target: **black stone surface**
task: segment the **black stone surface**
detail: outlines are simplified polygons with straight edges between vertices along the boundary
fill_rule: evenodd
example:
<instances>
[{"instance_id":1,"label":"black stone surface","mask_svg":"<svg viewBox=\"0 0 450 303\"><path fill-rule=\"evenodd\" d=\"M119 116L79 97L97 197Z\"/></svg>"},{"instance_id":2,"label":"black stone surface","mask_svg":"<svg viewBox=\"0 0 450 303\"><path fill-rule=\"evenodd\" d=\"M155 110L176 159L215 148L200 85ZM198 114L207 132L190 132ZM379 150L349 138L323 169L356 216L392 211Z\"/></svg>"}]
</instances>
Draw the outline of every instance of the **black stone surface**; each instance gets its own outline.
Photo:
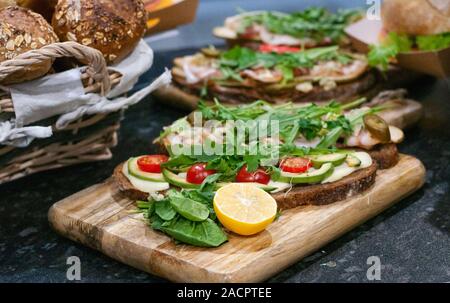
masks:
<instances>
[{"instance_id":1,"label":"black stone surface","mask_svg":"<svg viewBox=\"0 0 450 303\"><path fill-rule=\"evenodd\" d=\"M415 156L422 160L427 169L427 181L422 189L371 220L343 236L315 253L270 279L269 282L369 282L366 276L368 256L378 256L382 262L381 282L450 282L450 107L450 80L427 80L410 87L410 96L422 102L426 110L425 116L419 125L407 131L405 141L400 147L401 151ZM159 134L162 127L186 113L160 105L150 97L127 111L120 132L120 144L113 150L114 158L110 161L80 165L42 173L0 186L0 282L66 282L67 260L68 256L78 256L81 261L81 282L166 282L162 279L137 270L108 258L100 253L59 236L48 226L47 211L51 205L63 198L109 177L114 167L132 155L156 152L150 141ZM192 49L174 52L155 53L155 67L142 78L140 86L144 85L163 71L165 66L170 66L173 57L195 51ZM353 4L359 1L348 1Z\"/></svg>"}]
</instances>

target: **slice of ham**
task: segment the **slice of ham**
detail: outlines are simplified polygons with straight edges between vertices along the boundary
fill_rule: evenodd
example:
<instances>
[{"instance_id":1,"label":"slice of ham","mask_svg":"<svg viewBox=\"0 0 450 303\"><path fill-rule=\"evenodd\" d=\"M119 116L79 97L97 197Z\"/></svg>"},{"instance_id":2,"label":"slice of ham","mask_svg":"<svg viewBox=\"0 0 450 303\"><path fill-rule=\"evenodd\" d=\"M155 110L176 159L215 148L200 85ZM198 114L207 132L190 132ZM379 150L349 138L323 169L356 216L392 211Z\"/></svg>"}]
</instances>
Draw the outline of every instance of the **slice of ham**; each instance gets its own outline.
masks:
<instances>
[{"instance_id":1,"label":"slice of ham","mask_svg":"<svg viewBox=\"0 0 450 303\"><path fill-rule=\"evenodd\" d=\"M197 54L192 56L186 56L179 59L174 63L182 69L186 80L190 84L194 84L199 82L205 79L210 78L213 76L219 76L220 72L217 67L215 60L207 58L201 54Z\"/></svg>"},{"instance_id":2,"label":"slice of ham","mask_svg":"<svg viewBox=\"0 0 450 303\"><path fill-rule=\"evenodd\" d=\"M280 82L283 78L283 77L282 73L276 70L271 70L263 68L259 68L254 70L248 69L241 72L241 75L250 77L251 78L258 81L265 83L276 83Z\"/></svg>"}]
</instances>

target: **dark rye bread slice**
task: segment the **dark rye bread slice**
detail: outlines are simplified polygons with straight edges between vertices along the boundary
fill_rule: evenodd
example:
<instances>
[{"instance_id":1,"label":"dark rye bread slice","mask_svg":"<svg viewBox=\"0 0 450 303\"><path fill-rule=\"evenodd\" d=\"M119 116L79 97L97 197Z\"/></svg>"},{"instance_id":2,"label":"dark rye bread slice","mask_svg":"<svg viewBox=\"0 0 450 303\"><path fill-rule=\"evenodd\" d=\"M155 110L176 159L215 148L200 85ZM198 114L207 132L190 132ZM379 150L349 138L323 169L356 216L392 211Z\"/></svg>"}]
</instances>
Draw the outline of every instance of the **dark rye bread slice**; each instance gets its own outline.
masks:
<instances>
[{"instance_id":1,"label":"dark rye bread slice","mask_svg":"<svg viewBox=\"0 0 450 303\"><path fill-rule=\"evenodd\" d=\"M126 162L119 164L115 169L113 173L113 178L114 182L124 196L132 200L144 200L144 201L148 199L149 194L141 191L135 188L128 179L122 172L123 166Z\"/></svg>"},{"instance_id":2,"label":"dark rye bread slice","mask_svg":"<svg viewBox=\"0 0 450 303\"><path fill-rule=\"evenodd\" d=\"M377 164L373 163L370 167L356 171L350 175L338 181L326 184L295 186L290 190L274 194L273 196L277 202L278 206L282 209L288 209L303 205L324 205L340 201L363 192L370 188L374 184L377 170ZM113 178L121 193L128 198L134 200L147 200L149 194L136 189L122 172L122 167L124 162L116 167L114 171Z\"/></svg>"},{"instance_id":3,"label":"dark rye bread slice","mask_svg":"<svg viewBox=\"0 0 450 303\"><path fill-rule=\"evenodd\" d=\"M377 168L386 169L395 166L399 159L397 147L395 144L386 144L375 147L372 151L368 151L374 161L370 167L357 171L346 177L333 183L301 186L295 186L290 190L275 194L274 197L281 208L285 209L307 204L318 205L322 205L340 201L349 197L365 191L374 183L376 174ZM123 195L133 200L147 200L148 194L137 189L132 185L126 176L122 173L123 163L116 167L113 174L113 178L117 186Z\"/></svg>"},{"instance_id":4,"label":"dark rye bread slice","mask_svg":"<svg viewBox=\"0 0 450 303\"><path fill-rule=\"evenodd\" d=\"M377 168L377 164L373 163L370 167L356 171L349 175L335 182L323 184L308 185L304 186L298 185L287 191L274 194L273 195L278 205L282 209L288 209L303 205L325 205L344 200L355 195L362 193L370 188L375 182Z\"/></svg>"},{"instance_id":5,"label":"dark rye bread slice","mask_svg":"<svg viewBox=\"0 0 450 303\"><path fill-rule=\"evenodd\" d=\"M358 78L344 83L339 83L335 88L328 90L323 89L322 87L316 86L308 93L301 92L293 88L282 89L274 91L268 91L264 85L252 87L234 87L224 86L217 84L209 86L207 94L204 98L209 101L217 98L222 102L230 104L250 103L256 100L263 100L275 104L284 103L288 100L295 102L319 102L328 101L332 99L343 102L351 99L356 96L362 96L373 97L381 88L379 85L381 76L374 70L365 73ZM203 83L190 84L180 77L173 75L172 94L177 94L179 98L186 98L185 94L193 96L199 96L203 88Z\"/></svg>"}]
</instances>

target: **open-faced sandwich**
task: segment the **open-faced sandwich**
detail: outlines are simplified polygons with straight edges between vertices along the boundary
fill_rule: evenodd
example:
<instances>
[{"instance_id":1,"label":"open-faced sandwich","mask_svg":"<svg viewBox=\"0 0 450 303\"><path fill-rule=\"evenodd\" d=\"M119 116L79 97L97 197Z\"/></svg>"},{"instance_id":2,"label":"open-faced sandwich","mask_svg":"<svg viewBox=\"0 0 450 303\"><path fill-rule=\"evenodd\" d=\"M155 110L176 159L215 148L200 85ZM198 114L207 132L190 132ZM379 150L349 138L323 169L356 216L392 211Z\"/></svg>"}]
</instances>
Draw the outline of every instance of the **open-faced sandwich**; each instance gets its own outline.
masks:
<instances>
[{"instance_id":1,"label":"open-faced sandwich","mask_svg":"<svg viewBox=\"0 0 450 303\"><path fill-rule=\"evenodd\" d=\"M348 44L348 40L345 36L344 29L347 25L361 18L361 12L356 10L341 10L336 13L331 13L323 8L309 8L303 11L294 12L289 14L272 11L265 11L247 12L230 17L226 19L223 26L217 27L213 30L214 35L222 39L226 39L229 44L233 45L237 44L255 49L267 50L295 48L295 49L306 48L336 44L343 45Z\"/></svg>"},{"instance_id":2,"label":"open-faced sandwich","mask_svg":"<svg viewBox=\"0 0 450 303\"><path fill-rule=\"evenodd\" d=\"M405 137L401 130L388 124L377 115L384 107L359 107L363 100L357 100L346 105L332 102L322 107L314 104L299 106L289 103L275 106L263 101L237 107L226 107L217 102L213 107L200 104L199 110L167 127L155 141L164 152L160 155L146 155L132 158L116 167L113 178L121 192L130 199L139 200L138 204L154 229L162 231L179 241L197 246L217 246L228 239L220 227L220 223L229 230L242 235L258 233L274 220L278 209L287 209L303 205L322 205L340 201L368 190L375 183L377 169L387 169L396 165L399 156L396 145Z\"/></svg>"},{"instance_id":3,"label":"open-faced sandwich","mask_svg":"<svg viewBox=\"0 0 450 303\"><path fill-rule=\"evenodd\" d=\"M269 52L252 50L244 47L236 46L228 51L220 51L211 47L195 54L175 59L172 71L174 89L191 96L200 96L210 101L215 97L226 103L249 103L255 100L262 99L272 103L282 103L288 100L295 102L314 102L335 99L339 101L347 100L354 96L368 95L377 88L379 81L379 76L376 70L370 69L364 55L344 51L337 46L333 46L309 49L304 51Z\"/></svg>"}]
</instances>

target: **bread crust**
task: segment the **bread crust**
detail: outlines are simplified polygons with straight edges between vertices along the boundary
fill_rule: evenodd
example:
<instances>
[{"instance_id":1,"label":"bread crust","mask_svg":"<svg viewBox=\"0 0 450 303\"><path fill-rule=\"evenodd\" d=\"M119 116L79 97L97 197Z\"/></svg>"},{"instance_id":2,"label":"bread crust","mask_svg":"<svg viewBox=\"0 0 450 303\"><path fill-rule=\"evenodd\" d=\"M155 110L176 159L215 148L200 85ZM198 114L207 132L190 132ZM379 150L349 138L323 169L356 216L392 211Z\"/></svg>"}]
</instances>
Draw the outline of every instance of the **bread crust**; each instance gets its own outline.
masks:
<instances>
[{"instance_id":1,"label":"bread crust","mask_svg":"<svg viewBox=\"0 0 450 303\"><path fill-rule=\"evenodd\" d=\"M27 9L20 7L7 7L0 10L0 62L12 59L19 55L28 51L38 49L42 47L59 41L52 28L42 16ZM8 84L24 82L38 78L46 74L50 69L53 61L49 59L39 64L35 64L28 67L23 71L12 74L2 81L2 84Z\"/></svg>"},{"instance_id":2,"label":"bread crust","mask_svg":"<svg viewBox=\"0 0 450 303\"><path fill-rule=\"evenodd\" d=\"M255 100L264 100L268 102L276 104L281 103L285 103L287 99L293 102L313 102L328 101L332 99L339 101L344 101L356 96L374 95L373 90L377 89L378 79L378 74L374 71L369 71L359 78L353 81L338 84L335 88L328 90L316 86L313 90L307 93L303 93L293 88L273 93L266 92L263 88L251 87L247 88L241 87L224 87L217 85L208 88L209 94L205 99L212 100L217 97L221 102L232 104L249 103ZM188 99L190 102L194 97L199 95L202 88L201 84L193 85L188 84L178 77L174 77L171 87L170 97L178 99Z\"/></svg>"},{"instance_id":3,"label":"bread crust","mask_svg":"<svg viewBox=\"0 0 450 303\"><path fill-rule=\"evenodd\" d=\"M134 200L147 200L149 195L149 194L141 191L135 188L128 179L122 172L123 166L126 162L119 164L115 169L113 173L113 179L116 185L119 189L122 194L128 198Z\"/></svg>"},{"instance_id":4,"label":"bread crust","mask_svg":"<svg viewBox=\"0 0 450 303\"><path fill-rule=\"evenodd\" d=\"M377 166L374 162L370 167L356 171L349 175L335 182L323 184L318 184L302 186L295 186L289 191L277 193L273 195L280 209L288 209L304 205L324 205L334 203L364 192L374 184L377 170Z\"/></svg>"},{"instance_id":5,"label":"bread crust","mask_svg":"<svg viewBox=\"0 0 450 303\"><path fill-rule=\"evenodd\" d=\"M379 169L387 169L392 167L396 165L399 160L399 156L398 149L396 144L391 143L389 144L383 144L376 146L371 150L365 152L368 152L372 158L377 164Z\"/></svg>"},{"instance_id":6,"label":"bread crust","mask_svg":"<svg viewBox=\"0 0 450 303\"><path fill-rule=\"evenodd\" d=\"M391 31L401 34L416 35L432 35L450 32L450 4L448 0L385 0L383 3L381 12L383 25L386 30L390 32Z\"/></svg>"},{"instance_id":7,"label":"bread crust","mask_svg":"<svg viewBox=\"0 0 450 303\"><path fill-rule=\"evenodd\" d=\"M75 41L84 45L95 48L103 53L107 63L112 64L119 62L132 52L144 34L146 27L146 12L143 4L141 0L79 0L75 1L65 0L60 0L57 5L53 17L52 24L57 34L62 41Z\"/></svg>"}]
</instances>

